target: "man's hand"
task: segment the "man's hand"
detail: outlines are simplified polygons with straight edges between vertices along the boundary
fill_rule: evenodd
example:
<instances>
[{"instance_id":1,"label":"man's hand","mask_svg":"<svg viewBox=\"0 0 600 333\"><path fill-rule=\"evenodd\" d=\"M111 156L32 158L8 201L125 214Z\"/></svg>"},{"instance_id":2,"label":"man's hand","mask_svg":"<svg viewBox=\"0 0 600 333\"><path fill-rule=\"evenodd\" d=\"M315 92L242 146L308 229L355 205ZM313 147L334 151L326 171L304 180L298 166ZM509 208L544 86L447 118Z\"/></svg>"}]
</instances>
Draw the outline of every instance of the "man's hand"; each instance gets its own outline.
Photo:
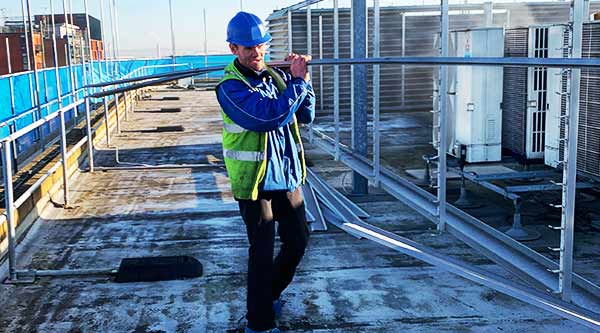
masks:
<instances>
[{"instance_id":1,"label":"man's hand","mask_svg":"<svg viewBox=\"0 0 600 333\"><path fill-rule=\"evenodd\" d=\"M285 61L291 61L290 70L290 74L295 78L301 78L308 82L310 80L310 76L307 67L307 63L313 58L309 55L299 55L294 53L290 53L285 59Z\"/></svg>"}]
</instances>

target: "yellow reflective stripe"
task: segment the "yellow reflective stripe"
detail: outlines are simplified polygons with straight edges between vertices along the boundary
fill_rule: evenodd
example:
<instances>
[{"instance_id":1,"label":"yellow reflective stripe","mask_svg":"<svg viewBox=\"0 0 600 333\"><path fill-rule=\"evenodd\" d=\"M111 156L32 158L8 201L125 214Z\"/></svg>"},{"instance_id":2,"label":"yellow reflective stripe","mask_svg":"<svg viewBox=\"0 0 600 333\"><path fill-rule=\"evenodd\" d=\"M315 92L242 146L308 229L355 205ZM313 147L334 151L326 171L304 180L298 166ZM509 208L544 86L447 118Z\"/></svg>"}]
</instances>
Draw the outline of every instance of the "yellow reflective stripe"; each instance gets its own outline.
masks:
<instances>
[{"instance_id":1,"label":"yellow reflective stripe","mask_svg":"<svg viewBox=\"0 0 600 333\"><path fill-rule=\"evenodd\" d=\"M242 127L234 123L224 123L224 128L228 133L237 134L242 133L247 131Z\"/></svg>"},{"instance_id":2,"label":"yellow reflective stripe","mask_svg":"<svg viewBox=\"0 0 600 333\"><path fill-rule=\"evenodd\" d=\"M223 153L224 157L230 159L234 160L243 161L258 162L263 160L265 156L264 152L244 151L237 151L233 150L223 149Z\"/></svg>"}]
</instances>

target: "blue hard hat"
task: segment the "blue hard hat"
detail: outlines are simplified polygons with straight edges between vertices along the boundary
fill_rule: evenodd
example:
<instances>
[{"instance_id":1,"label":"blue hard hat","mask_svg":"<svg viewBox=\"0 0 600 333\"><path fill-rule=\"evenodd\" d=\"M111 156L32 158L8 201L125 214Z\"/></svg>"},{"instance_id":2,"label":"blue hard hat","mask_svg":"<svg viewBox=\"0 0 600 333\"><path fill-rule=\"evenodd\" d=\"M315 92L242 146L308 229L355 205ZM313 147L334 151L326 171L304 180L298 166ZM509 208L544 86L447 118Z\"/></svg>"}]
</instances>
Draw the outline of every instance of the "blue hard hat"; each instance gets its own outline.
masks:
<instances>
[{"instance_id":1,"label":"blue hard hat","mask_svg":"<svg viewBox=\"0 0 600 333\"><path fill-rule=\"evenodd\" d=\"M234 44L251 47L271 41L271 36L260 18L253 14L245 12L238 12L230 21L227 28L227 42Z\"/></svg>"}]
</instances>

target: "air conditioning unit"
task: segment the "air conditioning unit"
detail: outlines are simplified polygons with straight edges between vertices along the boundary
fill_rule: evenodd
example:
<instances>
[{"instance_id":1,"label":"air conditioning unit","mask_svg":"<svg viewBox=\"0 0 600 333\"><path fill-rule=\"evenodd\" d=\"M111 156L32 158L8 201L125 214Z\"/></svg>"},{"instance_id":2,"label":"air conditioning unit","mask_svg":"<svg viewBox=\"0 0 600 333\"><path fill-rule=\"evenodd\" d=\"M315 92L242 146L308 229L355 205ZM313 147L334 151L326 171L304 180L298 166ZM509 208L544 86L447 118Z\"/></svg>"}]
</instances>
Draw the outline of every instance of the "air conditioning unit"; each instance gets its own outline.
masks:
<instances>
[{"instance_id":1,"label":"air conditioning unit","mask_svg":"<svg viewBox=\"0 0 600 333\"><path fill-rule=\"evenodd\" d=\"M577 170L581 173L596 178L600 178L600 70L594 69L582 69L580 81L579 118L578 133L577 156ZM582 58L600 58L600 22L587 22L583 24ZM568 106L566 98L563 98L562 109L561 115L567 114ZM564 142L560 142L560 160L564 160ZM564 127L566 123L563 121L559 124L561 137L565 135ZM547 164L555 167L559 165L558 161L553 160L548 162ZM566 81L562 84L565 94L567 86Z\"/></svg>"},{"instance_id":2,"label":"air conditioning unit","mask_svg":"<svg viewBox=\"0 0 600 333\"><path fill-rule=\"evenodd\" d=\"M505 67L503 97L503 131L502 136L503 148L515 155L524 159L543 159L545 163L551 165L559 159L560 120L562 83L562 74L559 68L533 67ZM508 29L505 34L505 50L503 54L507 57L558 58L564 57L565 43L565 37L568 30L565 25L546 25L522 28Z\"/></svg>"},{"instance_id":3,"label":"air conditioning unit","mask_svg":"<svg viewBox=\"0 0 600 333\"><path fill-rule=\"evenodd\" d=\"M449 66L448 70L447 111L448 145L445 149L450 155L460 158L463 153L465 160L470 163L480 162L501 161L502 105L503 71L502 67L480 66ZM452 31L450 35L449 48L449 57L502 57L504 53L504 29L495 27ZM439 110L439 74L434 79L434 110ZM439 141L437 137L439 131L433 130L434 144ZM434 113L434 124L438 124L437 114Z\"/></svg>"}]
</instances>

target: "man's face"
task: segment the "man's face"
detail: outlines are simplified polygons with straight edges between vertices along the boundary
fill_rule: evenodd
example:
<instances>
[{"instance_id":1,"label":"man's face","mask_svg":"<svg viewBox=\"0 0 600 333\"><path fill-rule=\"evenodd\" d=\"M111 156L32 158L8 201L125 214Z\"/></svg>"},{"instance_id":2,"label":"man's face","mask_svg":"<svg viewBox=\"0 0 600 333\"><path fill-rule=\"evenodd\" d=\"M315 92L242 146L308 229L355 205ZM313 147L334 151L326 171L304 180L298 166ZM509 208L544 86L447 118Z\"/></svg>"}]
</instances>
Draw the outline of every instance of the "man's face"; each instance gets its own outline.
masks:
<instances>
[{"instance_id":1,"label":"man's face","mask_svg":"<svg viewBox=\"0 0 600 333\"><path fill-rule=\"evenodd\" d=\"M256 71L261 71L265 68L264 57L266 50L266 44L262 44L250 47L239 45L233 44L229 44L230 49L232 53L237 56L239 62L244 66L248 68L252 69Z\"/></svg>"}]
</instances>

